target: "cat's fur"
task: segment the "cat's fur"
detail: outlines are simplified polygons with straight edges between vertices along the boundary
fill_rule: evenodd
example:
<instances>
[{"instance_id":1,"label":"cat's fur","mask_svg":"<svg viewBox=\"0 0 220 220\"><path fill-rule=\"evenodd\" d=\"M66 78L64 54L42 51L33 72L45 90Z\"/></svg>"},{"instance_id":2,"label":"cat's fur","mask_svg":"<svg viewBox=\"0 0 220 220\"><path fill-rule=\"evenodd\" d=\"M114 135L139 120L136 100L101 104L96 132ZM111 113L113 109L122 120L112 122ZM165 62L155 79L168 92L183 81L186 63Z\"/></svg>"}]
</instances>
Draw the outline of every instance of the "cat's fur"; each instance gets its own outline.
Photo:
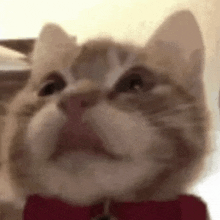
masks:
<instances>
[{"instance_id":1,"label":"cat's fur","mask_svg":"<svg viewBox=\"0 0 220 220\"><path fill-rule=\"evenodd\" d=\"M204 50L200 31L194 17L187 11L182 11L170 17L156 32L143 48L115 42L109 39L98 39L89 41L80 46L59 27L52 24L46 25L43 29L35 46L32 58L32 74L27 84L22 91L18 93L9 106L2 135L1 153L2 167L1 173L3 182L7 183L8 190L3 190L2 199L17 198L25 199L27 195L34 193L57 197L72 204L90 205L108 199L121 201L162 200L173 200L178 195L186 192L188 186L196 180L202 168L205 156L209 150L207 138L208 119L203 86L203 70ZM68 152L71 144L66 139L71 138L76 130L74 120L79 121L74 114L80 117L80 121L88 123L91 128L104 143L104 148L113 155L114 159L101 158L94 160L84 160L79 164L74 163L72 153L65 153L65 149L61 151L61 156L56 154L59 133L64 132L62 147L68 146ZM142 77L144 84L142 88L133 91L123 92L123 80L132 68L138 66L146 69L146 73ZM40 97L39 92L47 79L54 70L66 81L66 87L53 95ZM79 108L80 104L77 100L86 101L87 106ZM72 109L69 113L68 103ZM83 111L82 114L76 111Z\"/></svg>"}]
</instances>

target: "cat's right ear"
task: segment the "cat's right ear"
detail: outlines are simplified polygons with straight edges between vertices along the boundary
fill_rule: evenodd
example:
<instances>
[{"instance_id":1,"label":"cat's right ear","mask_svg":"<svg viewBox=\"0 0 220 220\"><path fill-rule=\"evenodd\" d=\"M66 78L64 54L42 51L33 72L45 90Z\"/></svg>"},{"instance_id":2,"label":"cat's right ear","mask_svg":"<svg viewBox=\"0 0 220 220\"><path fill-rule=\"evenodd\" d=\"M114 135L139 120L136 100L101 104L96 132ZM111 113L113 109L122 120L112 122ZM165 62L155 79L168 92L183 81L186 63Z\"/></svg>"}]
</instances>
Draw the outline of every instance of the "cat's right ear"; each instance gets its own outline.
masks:
<instances>
[{"instance_id":1,"label":"cat's right ear","mask_svg":"<svg viewBox=\"0 0 220 220\"><path fill-rule=\"evenodd\" d=\"M74 59L79 53L79 48L76 42L76 37L70 36L58 25L50 23L44 26L41 31L37 41L36 41L34 49L32 55L32 77L36 81L43 77L44 74L55 69L61 69L70 66Z\"/></svg>"},{"instance_id":2,"label":"cat's right ear","mask_svg":"<svg viewBox=\"0 0 220 220\"><path fill-rule=\"evenodd\" d=\"M147 56L147 64L153 68L157 69L158 68L176 83L180 85L186 89L190 94L197 98L203 98L203 79L204 57L204 48L201 31L194 15L190 11L184 10L175 13L166 19L159 27L155 32L151 38L147 43L145 48Z\"/></svg>"}]
</instances>

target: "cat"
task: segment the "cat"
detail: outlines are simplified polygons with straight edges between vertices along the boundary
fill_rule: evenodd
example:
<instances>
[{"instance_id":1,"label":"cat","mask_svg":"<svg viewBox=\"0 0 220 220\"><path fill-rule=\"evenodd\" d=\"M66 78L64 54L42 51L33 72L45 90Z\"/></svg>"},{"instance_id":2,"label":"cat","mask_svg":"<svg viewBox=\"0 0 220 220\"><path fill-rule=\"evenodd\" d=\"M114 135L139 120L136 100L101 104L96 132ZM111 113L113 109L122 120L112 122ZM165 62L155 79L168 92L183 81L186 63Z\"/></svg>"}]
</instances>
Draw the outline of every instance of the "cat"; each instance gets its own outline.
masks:
<instances>
[{"instance_id":1,"label":"cat","mask_svg":"<svg viewBox=\"0 0 220 220\"><path fill-rule=\"evenodd\" d=\"M205 98L203 77L204 49L201 33L194 17L189 11L180 11L169 17L157 30L143 47L125 43L117 42L110 38L101 38L89 40L81 45L56 24L48 24L44 26L35 45L31 58L31 75L23 89L15 96L8 106L1 139L1 178L1 199L23 205L27 196L33 194L56 197L71 204L88 205L106 201L107 199L119 201L138 201L151 200L162 201L175 199L178 195L186 192L199 176L202 170L205 157L209 151L208 135L209 123L209 116Z\"/></svg>"}]
</instances>

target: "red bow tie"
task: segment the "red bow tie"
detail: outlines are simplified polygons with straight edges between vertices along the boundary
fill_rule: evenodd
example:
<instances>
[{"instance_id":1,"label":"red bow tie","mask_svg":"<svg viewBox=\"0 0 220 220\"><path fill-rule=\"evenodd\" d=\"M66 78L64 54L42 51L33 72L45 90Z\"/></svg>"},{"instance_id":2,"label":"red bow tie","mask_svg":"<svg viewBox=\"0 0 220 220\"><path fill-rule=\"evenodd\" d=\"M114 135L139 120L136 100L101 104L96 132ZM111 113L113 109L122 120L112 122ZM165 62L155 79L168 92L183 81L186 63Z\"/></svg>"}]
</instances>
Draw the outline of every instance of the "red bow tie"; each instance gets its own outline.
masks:
<instances>
[{"instance_id":1,"label":"red bow tie","mask_svg":"<svg viewBox=\"0 0 220 220\"><path fill-rule=\"evenodd\" d=\"M173 201L161 202L156 202L152 201L148 202L143 202L135 203L131 202L117 203L112 202L110 206L110 213L115 216L117 220L207 220L207 215L206 206L199 198L192 196L187 196L180 196L177 200ZM103 205L101 204L86 207L72 206L58 200L54 199L50 199L44 198L37 196L32 196L28 199L23 215L23 220L90 220L96 217L101 215L103 212ZM102 219L107 219L105 218L99 218Z\"/></svg>"}]
</instances>

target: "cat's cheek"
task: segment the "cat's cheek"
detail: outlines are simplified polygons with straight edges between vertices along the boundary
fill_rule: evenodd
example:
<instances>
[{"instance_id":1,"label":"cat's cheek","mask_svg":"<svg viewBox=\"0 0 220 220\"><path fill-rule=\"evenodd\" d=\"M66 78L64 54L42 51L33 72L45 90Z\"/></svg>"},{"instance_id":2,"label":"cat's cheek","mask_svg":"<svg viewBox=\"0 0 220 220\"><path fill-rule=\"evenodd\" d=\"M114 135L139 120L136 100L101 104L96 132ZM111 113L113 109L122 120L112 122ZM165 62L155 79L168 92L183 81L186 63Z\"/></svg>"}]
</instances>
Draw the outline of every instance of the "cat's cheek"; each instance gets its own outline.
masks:
<instances>
[{"instance_id":1,"label":"cat's cheek","mask_svg":"<svg viewBox=\"0 0 220 220\"><path fill-rule=\"evenodd\" d=\"M49 104L48 106L44 108L33 117L28 126L27 130L26 143L33 157L33 159L42 160L47 160L50 155L55 151L56 146L59 132L62 127L65 123L67 119L66 117L58 107L54 104Z\"/></svg>"},{"instance_id":2,"label":"cat's cheek","mask_svg":"<svg viewBox=\"0 0 220 220\"><path fill-rule=\"evenodd\" d=\"M151 125L147 118L142 116L141 112L131 112L127 113L111 106L105 103L101 103L90 110L87 115L88 120L93 128L100 136L103 140L107 149L117 155L134 160L145 160L158 151L158 149L155 150L156 145L158 148L158 142L162 144L162 146L165 145L169 146L169 144L165 138L161 138L161 136L157 128ZM167 158L171 157L171 152L167 150L166 155Z\"/></svg>"}]
</instances>

